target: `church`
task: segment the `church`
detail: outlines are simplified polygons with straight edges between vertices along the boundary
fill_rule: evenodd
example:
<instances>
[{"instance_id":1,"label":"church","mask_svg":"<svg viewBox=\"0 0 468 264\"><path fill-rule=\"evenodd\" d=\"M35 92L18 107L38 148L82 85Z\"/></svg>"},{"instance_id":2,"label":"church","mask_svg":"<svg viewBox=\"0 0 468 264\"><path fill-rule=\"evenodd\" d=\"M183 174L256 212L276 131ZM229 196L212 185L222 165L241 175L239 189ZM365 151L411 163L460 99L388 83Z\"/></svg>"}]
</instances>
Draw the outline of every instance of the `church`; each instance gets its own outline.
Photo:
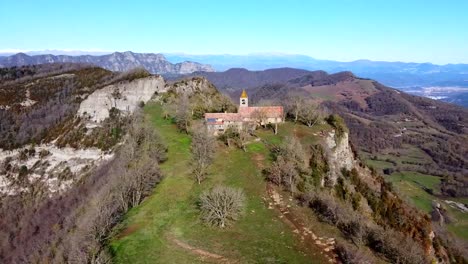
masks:
<instances>
[{"instance_id":1,"label":"church","mask_svg":"<svg viewBox=\"0 0 468 264\"><path fill-rule=\"evenodd\" d=\"M245 90L243 90L240 99L239 107L237 113L205 113L205 122L209 131L216 135L224 133L225 130L230 127L234 127L238 129L246 128L253 129L258 125L276 124L284 122L284 111L282 106L249 107L248 102L248 96Z\"/></svg>"}]
</instances>

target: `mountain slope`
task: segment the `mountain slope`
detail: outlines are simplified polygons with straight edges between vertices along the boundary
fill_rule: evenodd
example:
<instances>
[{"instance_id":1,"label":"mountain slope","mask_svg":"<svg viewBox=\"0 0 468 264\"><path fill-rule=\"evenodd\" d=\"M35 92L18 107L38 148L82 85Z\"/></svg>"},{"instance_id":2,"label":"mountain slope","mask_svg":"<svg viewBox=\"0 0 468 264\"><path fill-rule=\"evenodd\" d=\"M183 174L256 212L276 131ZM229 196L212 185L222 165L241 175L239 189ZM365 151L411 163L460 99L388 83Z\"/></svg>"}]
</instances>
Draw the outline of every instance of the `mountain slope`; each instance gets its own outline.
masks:
<instances>
[{"instance_id":1,"label":"mountain slope","mask_svg":"<svg viewBox=\"0 0 468 264\"><path fill-rule=\"evenodd\" d=\"M291 69L279 69L253 72L237 69L224 72L208 73L200 73L216 84L221 91L236 99L240 88L247 88L250 102L254 103L266 100L285 104L288 97L298 96L322 103L330 111L338 113L344 117L350 129L352 142L368 159L376 154L389 155L400 165L391 167L395 169L415 171L438 175L451 175L459 179L451 183L445 182L448 188L442 188L446 194L455 193L466 196L466 177L468 170L468 149L464 143L468 136L468 110L457 106L426 98L410 95L382 85L372 80L359 78L348 72L329 74L322 71L307 72ZM404 155L409 151L416 151L418 158L415 162L401 161L400 155Z\"/></svg>"},{"instance_id":2,"label":"mountain slope","mask_svg":"<svg viewBox=\"0 0 468 264\"><path fill-rule=\"evenodd\" d=\"M147 126L139 109L156 93L165 91L165 83L162 77L153 75L141 69L123 73L115 73L98 67L75 64L45 64L1 69L0 76L0 263L7 263L102 263L108 260L104 246L109 231L129 208L141 202L161 179L158 164L165 159L166 147L155 132Z\"/></svg>"},{"instance_id":3,"label":"mountain slope","mask_svg":"<svg viewBox=\"0 0 468 264\"><path fill-rule=\"evenodd\" d=\"M28 191L43 183L45 192L61 192L65 190L95 163L112 157L110 150L120 141L129 122L128 116L136 110L140 104L145 103L158 91L163 91L165 84L161 76L151 76L148 72L140 70L119 74L101 68L75 64L48 64L7 69L1 72L0 78L4 80L0 84L0 196L5 193L10 195Z\"/></svg>"},{"instance_id":4,"label":"mountain slope","mask_svg":"<svg viewBox=\"0 0 468 264\"><path fill-rule=\"evenodd\" d=\"M128 51L123 53L117 52L100 56L82 55L78 56L58 55L37 55L31 56L21 53L7 57L0 58L0 67L8 67L39 64L50 63L80 63L91 64L113 71L117 71L124 72L135 68L142 67L154 74L185 74L197 71L205 71L209 72L214 70L210 66L194 62L186 61L174 64L170 63L162 54L144 53L135 53Z\"/></svg>"}]
</instances>

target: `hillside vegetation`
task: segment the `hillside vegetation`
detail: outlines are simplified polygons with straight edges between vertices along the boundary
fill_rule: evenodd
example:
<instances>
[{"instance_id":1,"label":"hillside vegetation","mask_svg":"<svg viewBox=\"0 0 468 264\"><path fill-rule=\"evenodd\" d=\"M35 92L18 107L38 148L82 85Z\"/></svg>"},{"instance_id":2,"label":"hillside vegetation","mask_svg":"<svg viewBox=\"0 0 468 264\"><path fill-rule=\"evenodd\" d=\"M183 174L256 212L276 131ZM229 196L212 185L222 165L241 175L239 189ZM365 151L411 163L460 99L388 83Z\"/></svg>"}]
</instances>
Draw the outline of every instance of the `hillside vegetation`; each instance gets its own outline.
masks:
<instances>
[{"instance_id":1,"label":"hillside vegetation","mask_svg":"<svg viewBox=\"0 0 468 264\"><path fill-rule=\"evenodd\" d=\"M287 225L281 221L276 214L265 206L266 184L262 176L260 168L256 167L255 160L258 155L266 155L264 145L255 145L249 148L250 151L246 153L239 149L227 148L223 146L218 146L215 160L209 171L207 180L198 186L192 177L190 167L190 136L179 132L175 124L163 118L163 113L159 104L146 106L145 112L156 130L161 134L168 144L168 160L160 167L165 179L155 190L154 194L141 205L130 211L120 231L111 244L118 263L171 263L181 263L216 262L220 259L246 263L254 262L259 263L310 263L311 259L310 252L304 250ZM247 203L243 217L229 229L217 229L204 225L200 218L197 202L200 193L220 184L242 188L247 194ZM321 263L321 257L315 256L315 263Z\"/></svg>"},{"instance_id":2,"label":"hillside vegetation","mask_svg":"<svg viewBox=\"0 0 468 264\"><path fill-rule=\"evenodd\" d=\"M218 143L215 160L209 169L206 180L198 184L193 177L190 160L190 135L178 130L176 120L167 117L158 103L146 106L146 115L169 144L168 161L162 165L162 174L167 176L151 196L141 205L130 211L110 245L118 263L172 262L232 262L275 263L279 262L308 263L315 261L321 264L325 260L355 263L383 261L407 263L426 263L431 258L437 258L441 261L460 261L460 251L448 249L445 241L438 238L431 240L431 224L429 218L397 197L389 185L378 175L360 166L350 171L344 170L335 177L330 169L333 162L327 148L320 150L332 130L340 129L339 121L330 121L313 128L291 123L281 125L278 136L267 130L259 130L255 135L261 140L248 142L245 151ZM241 188L246 192L247 204L244 214L229 228L221 229L204 224L199 210L198 197L202 192L219 185ZM329 229L332 241L339 241L336 247L322 247L316 234L320 234L322 228ZM272 178L276 162L284 162L277 167L285 171ZM302 154L299 149L306 146L311 147ZM291 137L301 139L295 143L290 142ZM352 217L358 211L363 217ZM294 213L293 218L287 218L289 213ZM288 150L288 146L298 146ZM341 142L338 136L335 142Z\"/></svg>"},{"instance_id":3,"label":"hillside vegetation","mask_svg":"<svg viewBox=\"0 0 468 264\"><path fill-rule=\"evenodd\" d=\"M283 104L287 121L278 126L258 125L256 130L229 129L217 138L208 133L202 119L206 112L235 112L237 107L205 77L192 77L167 83L159 76L153 76L141 69L126 73L113 73L93 66L52 65L13 68L0 72L4 80L0 86L1 134L12 139L1 141L0 166L0 261L7 263L365 263L466 263L465 226L464 199L449 196L463 196L464 166L465 113L458 108L408 96L346 72L329 75L323 72L291 77L297 71L275 72L276 84L265 83L249 90L252 104ZM253 82L269 81L266 75ZM60 109L56 116L47 112ZM448 111L445 115L433 109Z\"/></svg>"},{"instance_id":4,"label":"hillside vegetation","mask_svg":"<svg viewBox=\"0 0 468 264\"><path fill-rule=\"evenodd\" d=\"M417 172L441 177L441 191L443 195L463 197L467 195L468 151L466 147L468 120L468 109L425 98L410 95L384 86L372 80L359 78L348 72L329 74L322 71L309 72L296 69L283 68L261 71L250 71L238 69L214 73L199 73L210 80L224 93L236 99L240 89L247 88L250 103L279 103L287 107L290 100L300 96L306 101L320 103L325 111L339 114L344 118L350 130L350 139L365 161L375 157L379 160L387 160L395 165L387 167L394 170Z\"/></svg>"}]
</instances>

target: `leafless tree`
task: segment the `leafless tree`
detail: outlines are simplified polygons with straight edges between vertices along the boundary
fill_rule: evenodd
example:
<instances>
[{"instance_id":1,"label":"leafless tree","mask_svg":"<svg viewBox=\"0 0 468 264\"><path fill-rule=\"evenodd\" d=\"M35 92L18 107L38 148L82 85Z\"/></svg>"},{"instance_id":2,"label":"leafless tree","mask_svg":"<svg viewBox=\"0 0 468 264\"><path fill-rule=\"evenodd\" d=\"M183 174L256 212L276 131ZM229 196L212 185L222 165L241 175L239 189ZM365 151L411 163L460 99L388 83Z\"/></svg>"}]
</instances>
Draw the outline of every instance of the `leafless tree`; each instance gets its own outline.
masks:
<instances>
[{"instance_id":1,"label":"leafless tree","mask_svg":"<svg viewBox=\"0 0 468 264\"><path fill-rule=\"evenodd\" d=\"M192 158L193 172L196 179L199 184L205 179L208 167L212 162L214 156L216 143L215 139L211 133L209 133L205 126L199 126L194 128L191 146Z\"/></svg>"},{"instance_id":2,"label":"leafless tree","mask_svg":"<svg viewBox=\"0 0 468 264\"><path fill-rule=\"evenodd\" d=\"M177 102L176 107L175 120L177 125L179 129L183 131L188 132L188 131L192 117L190 102L188 96L184 94L183 94L177 99L176 104Z\"/></svg>"},{"instance_id":3,"label":"leafless tree","mask_svg":"<svg viewBox=\"0 0 468 264\"><path fill-rule=\"evenodd\" d=\"M296 184L299 176L298 172L295 167L293 162L289 160L286 160L283 156L279 156L275 162L271 166L268 170L268 179L274 183L278 185L282 185L286 187L288 191L294 194L296 190Z\"/></svg>"},{"instance_id":4,"label":"leafless tree","mask_svg":"<svg viewBox=\"0 0 468 264\"><path fill-rule=\"evenodd\" d=\"M247 124L246 123L243 127L238 129L238 134L237 143L238 147L242 149L245 153L246 149L246 145L248 141L249 137L250 133L249 135Z\"/></svg>"},{"instance_id":5,"label":"leafless tree","mask_svg":"<svg viewBox=\"0 0 468 264\"><path fill-rule=\"evenodd\" d=\"M200 197L200 208L203 220L210 225L224 228L232 222L238 219L242 212L246 198L244 193L241 189L231 188L232 187L217 186L210 190L202 193Z\"/></svg>"},{"instance_id":6,"label":"leafless tree","mask_svg":"<svg viewBox=\"0 0 468 264\"><path fill-rule=\"evenodd\" d=\"M274 183L278 185L283 185L289 191L293 194L296 192L296 187L300 176L308 173L307 165L308 159L307 155L302 146L299 140L295 137L287 137L284 142L279 148L277 152L276 160L268 170L268 174L267 178Z\"/></svg>"},{"instance_id":7,"label":"leafless tree","mask_svg":"<svg viewBox=\"0 0 468 264\"><path fill-rule=\"evenodd\" d=\"M322 117L321 113L317 104L310 102L302 106L299 112L299 120L303 123L309 127L311 127L315 125L320 119Z\"/></svg>"},{"instance_id":8,"label":"leafless tree","mask_svg":"<svg viewBox=\"0 0 468 264\"><path fill-rule=\"evenodd\" d=\"M294 118L294 121L297 122L299 118L299 115L302 111L303 106L304 108L305 102L305 101L303 97L297 96L290 96L292 97L288 97L286 101L286 111L290 113Z\"/></svg>"},{"instance_id":9,"label":"leafless tree","mask_svg":"<svg viewBox=\"0 0 468 264\"><path fill-rule=\"evenodd\" d=\"M252 116L253 121L257 123L257 125L261 126L265 128L267 124L268 118L267 113L263 110L260 108L254 111L251 116Z\"/></svg>"},{"instance_id":10,"label":"leafless tree","mask_svg":"<svg viewBox=\"0 0 468 264\"><path fill-rule=\"evenodd\" d=\"M293 136L290 136L286 137L284 142L280 150L280 155L282 155L285 159L294 163L300 170L304 170L308 163L306 151L304 149L300 141L297 137Z\"/></svg>"}]
</instances>

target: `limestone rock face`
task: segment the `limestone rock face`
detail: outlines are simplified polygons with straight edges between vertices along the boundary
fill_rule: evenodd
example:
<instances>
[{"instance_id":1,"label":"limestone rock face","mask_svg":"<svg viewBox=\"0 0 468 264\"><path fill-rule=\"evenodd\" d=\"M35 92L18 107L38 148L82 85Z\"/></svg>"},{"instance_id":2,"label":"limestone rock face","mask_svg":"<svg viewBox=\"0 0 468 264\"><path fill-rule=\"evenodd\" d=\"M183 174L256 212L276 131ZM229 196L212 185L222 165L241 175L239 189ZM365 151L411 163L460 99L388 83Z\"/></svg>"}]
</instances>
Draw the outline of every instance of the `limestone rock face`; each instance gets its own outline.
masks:
<instances>
[{"instance_id":1,"label":"limestone rock face","mask_svg":"<svg viewBox=\"0 0 468 264\"><path fill-rule=\"evenodd\" d=\"M171 88L175 93L190 96L198 92L216 93L217 91L216 89L206 78L202 77L192 77L194 78L187 79L174 83Z\"/></svg>"},{"instance_id":2,"label":"limestone rock face","mask_svg":"<svg viewBox=\"0 0 468 264\"><path fill-rule=\"evenodd\" d=\"M193 62L185 61L187 62L183 62L175 64L174 65L174 69L173 71L178 73L181 74L188 74L199 71L210 72L214 72L214 70L210 65L206 65Z\"/></svg>"},{"instance_id":3,"label":"limestone rock face","mask_svg":"<svg viewBox=\"0 0 468 264\"><path fill-rule=\"evenodd\" d=\"M109 117L109 112L113 107L125 113L132 114L140 102L147 103L156 92L160 93L166 91L164 79L160 76L151 76L149 77L135 80L131 82L113 85L110 85L96 91L87 97L80 105L77 115L89 117L89 120L98 123Z\"/></svg>"},{"instance_id":4,"label":"limestone rock face","mask_svg":"<svg viewBox=\"0 0 468 264\"><path fill-rule=\"evenodd\" d=\"M328 177L332 185L334 185L340 173L342 168L346 168L347 170L351 170L355 164L355 159L351 147L349 143L349 138L348 133L345 132L340 138L337 138L335 131L331 131L325 139L324 145L325 145L328 158L328 162L330 170Z\"/></svg>"}]
</instances>

